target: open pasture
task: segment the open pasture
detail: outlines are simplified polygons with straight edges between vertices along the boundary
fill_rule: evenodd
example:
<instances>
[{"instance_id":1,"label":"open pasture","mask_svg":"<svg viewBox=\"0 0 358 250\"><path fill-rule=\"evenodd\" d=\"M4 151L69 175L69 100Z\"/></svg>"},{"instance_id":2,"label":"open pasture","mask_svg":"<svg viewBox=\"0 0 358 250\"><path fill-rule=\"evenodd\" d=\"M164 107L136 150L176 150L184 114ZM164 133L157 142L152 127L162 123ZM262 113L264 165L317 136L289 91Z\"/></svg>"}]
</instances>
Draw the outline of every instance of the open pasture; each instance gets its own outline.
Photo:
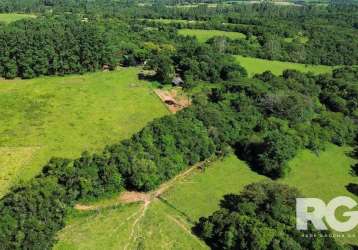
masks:
<instances>
[{"instance_id":1,"label":"open pasture","mask_svg":"<svg viewBox=\"0 0 358 250\"><path fill-rule=\"evenodd\" d=\"M281 75L284 70L288 69L292 69L300 71L305 73L307 72L311 72L315 74L331 73L334 67L322 65L308 65L296 63L288 62L284 62L257 58L240 56L236 56L237 62L246 69L251 77L256 74L262 73L266 71L270 71L276 75Z\"/></svg>"},{"instance_id":2,"label":"open pasture","mask_svg":"<svg viewBox=\"0 0 358 250\"><path fill-rule=\"evenodd\" d=\"M155 118L168 114L167 109L154 94L146 81L140 81L137 76L139 68L129 68L110 72L101 72L61 77L45 77L28 80L0 80L0 195L4 194L10 186L21 180L26 180L37 174L45 163L52 157L78 157L85 150L92 152L101 151L105 145L117 142L129 137Z\"/></svg>"},{"instance_id":3,"label":"open pasture","mask_svg":"<svg viewBox=\"0 0 358 250\"><path fill-rule=\"evenodd\" d=\"M203 43L204 43L211 38L217 36L223 36L227 37L231 39L244 39L246 38L245 34L238 32L231 32L216 30L212 30L192 29L181 29L177 32L181 35L188 36L193 36L197 38L198 42Z\"/></svg>"},{"instance_id":4,"label":"open pasture","mask_svg":"<svg viewBox=\"0 0 358 250\"><path fill-rule=\"evenodd\" d=\"M27 14L7 13L1 13L0 16L0 22L8 23L23 19L28 18L33 18L37 17L35 15Z\"/></svg>"}]
</instances>

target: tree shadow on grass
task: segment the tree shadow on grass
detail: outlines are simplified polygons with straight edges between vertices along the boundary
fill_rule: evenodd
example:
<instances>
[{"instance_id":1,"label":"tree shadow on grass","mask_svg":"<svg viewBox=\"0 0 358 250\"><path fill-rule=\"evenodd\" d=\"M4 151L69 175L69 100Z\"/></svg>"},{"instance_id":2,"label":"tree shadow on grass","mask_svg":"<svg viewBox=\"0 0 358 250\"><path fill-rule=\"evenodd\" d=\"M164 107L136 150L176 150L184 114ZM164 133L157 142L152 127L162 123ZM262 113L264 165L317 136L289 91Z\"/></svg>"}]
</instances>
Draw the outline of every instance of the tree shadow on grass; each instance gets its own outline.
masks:
<instances>
[{"instance_id":1,"label":"tree shadow on grass","mask_svg":"<svg viewBox=\"0 0 358 250\"><path fill-rule=\"evenodd\" d=\"M159 200L164 204L174 210L182 216L190 223L192 224L195 223L187 214L176 207L167 200L162 197L158 197Z\"/></svg>"}]
</instances>

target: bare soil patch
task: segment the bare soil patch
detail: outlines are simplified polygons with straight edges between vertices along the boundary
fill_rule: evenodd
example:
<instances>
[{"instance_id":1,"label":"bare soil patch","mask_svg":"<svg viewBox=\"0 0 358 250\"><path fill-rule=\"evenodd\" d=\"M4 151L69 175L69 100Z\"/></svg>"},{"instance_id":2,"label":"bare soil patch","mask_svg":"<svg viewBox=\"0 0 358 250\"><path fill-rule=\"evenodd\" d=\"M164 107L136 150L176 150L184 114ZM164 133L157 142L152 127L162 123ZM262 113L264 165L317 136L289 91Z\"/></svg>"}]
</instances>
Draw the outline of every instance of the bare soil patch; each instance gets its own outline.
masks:
<instances>
[{"instance_id":1,"label":"bare soil patch","mask_svg":"<svg viewBox=\"0 0 358 250\"><path fill-rule=\"evenodd\" d=\"M118 200L119 202L124 204L137 202L142 201L145 203L145 202L150 200L151 199L150 194L143 193L141 192L136 192L133 191L129 192L124 192L120 195Z\"/></svg>"},{"instance_id":2,"label":"bare soil patch","mask_svg":"<svg viewBox=\"0 0 358 250\"><path fill-rule=\"evenodd\" d=\"M164 90L160 89L153 90L162 101L166 105L170 112L175 113L191 105L191 99L187 96L183 94L179 94L179 89Z\"/></svg>"}]
</instances>

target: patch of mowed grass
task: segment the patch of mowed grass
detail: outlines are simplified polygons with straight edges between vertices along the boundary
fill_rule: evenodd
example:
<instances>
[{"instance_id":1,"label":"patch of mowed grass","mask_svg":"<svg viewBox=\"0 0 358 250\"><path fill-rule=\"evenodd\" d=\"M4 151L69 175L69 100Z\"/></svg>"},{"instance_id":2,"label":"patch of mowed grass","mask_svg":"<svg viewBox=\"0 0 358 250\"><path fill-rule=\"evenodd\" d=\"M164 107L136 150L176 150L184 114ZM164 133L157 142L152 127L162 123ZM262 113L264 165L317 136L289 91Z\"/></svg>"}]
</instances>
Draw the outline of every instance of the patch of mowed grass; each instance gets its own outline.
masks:
<instances>
[{"instance_id":1,"label":"patch of mowed grass","mask_svg":"<svg viewBox=\"0 0 358 250\"><path fill-rule=\"evenodd\" d=\"M143 210L144 203L139 203L121 206L117 208L109 208L88 212L76 212L77 215L69 220L66 227L58 233L57 237L58 241L54 248L55 250L84 249L149 249L157 250L158 249L210 249L191 232L191 227L194 226L183 219L176 211L162 203L160 200L154 200L148 206L144 213Z\"/></svg>"},{"instance_id":2,"label":"patch of mowed grass","mask_svg":"<svg viewBox=\"0 0 358 250\"><path fill-rule=\"evenodd\" d=\"M9 13L1 13L0 16L0 22L10 23L15 21L27 18L33 18L37 17L35 15L27 14Z\"/></svg>"},{"instance_id":3,"label":"patch of mowed grass","mask_svg":"<svg viewBox=\"0 0 358 250\"><path fill-rule=\"evenodd\" d=\"M236 56L237 62L246 69L248 73L251 77L256 74L262 73L266 71L270 71L276 75L281 75L284 70L288 69L292 69L297 70L304 73L309 72L316 74L331 73L334 67L322 65L308 65L296 63L276 61L272 60L268 60L257 58L248 57L240 56Z\"/></svg>"},{"instance_id":4,"label":"patch of mowed grass","mask_svg":"<svg viewBox=\"0 0 358 250\"><path fill-rule=\"evenodd\" d=\"M0 117L4 117L0 124L0 170L0 196L4 194L10 186L21 180L32 178L51 157L65 157L74 158L79 156L85 150L92 152L100 151L105 146L122 140L129 137L155 118L168 114L167 109L153 93L147 81L138 80L137 75L140 69L136 68L129 68L111 72L101 72L61 77L45 77L29 80L0 80Z\"/></svg>"},{"instance_id":5,"label":"patch of mowed grass","mask_svg":"<svg viewBox=\"0 0 358 250\"><path fill-rule=\"evenodd\" d=\"M138 217L141 209L141 204L131 204L129 205L95 211L79 212L77 216L68 220L68 226L59 232L57 236L58 241L53 250L69 250L74 249L78 250L97 249L123 249L128 242L131 232L131 226Z\"/></svg>"},{"instance_id":6,"label":"patch of mowed grass","mask_svg":"<svg viewBox=\"0 0 358 250\"><path fill-rule=\"evenodd\" d=\"M241 161L234 155L231 155L223 159L213 163L203 172L199 171L187 178L165 194L163 199L194 221L198 220L201 216L207 216L219 208L219 202L224 195L230 193L238 193L248 184L266 179L266 177L259 175L249 169L245 162Z\"/></svg>"},{"instance_id":7,"label":"patch of mowed grass","mask_svg":"<svg viewBox=\"0 0 358 250\"><path fill-rule=\"evenodd\" d=\"M325 151L323 151L318 155L306 150L301 151L290 163L291 170L286 177L278 181L280 182L295 187L306 197L319 198L327 202L339 196L348 196L358 201L356 196L355 196L346 190L346 185L350 183L358 183L358 179L350 174L351 167L355 161L348 156L352 149L348 147L339 147L332 145L328 145ZM348 236L337 239L341 242L358 245L358 237L346 237ZM336 214L337 218L342 221L346 221L347 217L343 217L343 213L347 211L345 208L341 207L337 209ZM358 229L357 227L352 231L347 233L353 235L358 235Z\"/></svg>"},{"instance_id":8,"label":"patch of mowed grass","mask_svg":"<svg viewBox=\"0 0 358 250\"><path fill-rule=\"evenodd\" d=\"M198 42L203 43L207 41L211 38L217 36L223 36L227 37L231 39L245 39L246 35L242 33L238 32L232 32L216 30L212 30L194 29L180 29L179 31L178 29L178 34L186 36L193 36L197 38Z\"/></svg>"},{"instance_id":9,"label":"patch of mowed grass","mask_svg":"<svg viewBox=\"0 0 358 250\"><path fill-rule=\"evenodd\" d=\"M318 197L327 202L338 196L349 196L354 197L350 192L346 190L345 186L350 183L358 183L358 178L350 175L351 167L355 161L348 156L351 151L351 147L338 147L329 143L326 149L317 155L307 150L301 151L289 164L291 169L287 176L279 181L281 182L298 188L305 196Z\"/></svg>"},{"instance_id":10,"label":"patch of mowed grass","mask_svg":"<svg viewBox=\"0 0 358 250\"><path fill-rule=\"evenodd\" d=\"M193 225L189 222L175 210L165 204L159 200L154 200L149 206L136 232L136 238L130 241L129 249L148 249L155 250L160 249L164 250L171 249L180 249L184 250L189 249L195 249L199 250L209 249L206 244L196 237L191 231Z\"/></svg>"}]
</instances>

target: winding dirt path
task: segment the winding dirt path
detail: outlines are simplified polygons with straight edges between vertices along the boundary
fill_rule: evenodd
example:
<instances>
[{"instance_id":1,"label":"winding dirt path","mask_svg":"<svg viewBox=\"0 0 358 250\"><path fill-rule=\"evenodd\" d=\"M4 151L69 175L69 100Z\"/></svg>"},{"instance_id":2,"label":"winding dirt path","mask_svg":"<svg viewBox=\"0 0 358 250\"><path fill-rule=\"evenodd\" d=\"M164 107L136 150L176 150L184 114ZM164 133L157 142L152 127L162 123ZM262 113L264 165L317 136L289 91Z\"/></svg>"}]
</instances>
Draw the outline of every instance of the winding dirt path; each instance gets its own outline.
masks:
<instances>
[{"instance_id":1,"label":"winding dirt path","mask_svg":"<svg viewBox=\"0 0 358 250\"><path fill-rule=\"evenodd\" d=\"M115 201L115 202L109 205L90 205L76 204L75 209L82 211L86 211L97 210L111 206L122 204L126 204L138 202L142 202L141 208L137 212L130 216L131 218L135 216L137 217L133 222L131 226L129 237L127 244L124 246L124 250L127 250L133 242L135 242L138 236L136 236L140 226L139 227L140 223L145 216L146 212L152 201L158 198L167 191L180 181L192 173L192 172L210 162L210 159L196 164L176 176L172 179L166 182L161 185L155 190L147 193L130 191L122 192L119 196ZM188 234L195 239L202 245L202 244L191 232L186 226L186 225L173 216L167 213L167 217L174 223Z\"/></svg>"}]
</instances>

